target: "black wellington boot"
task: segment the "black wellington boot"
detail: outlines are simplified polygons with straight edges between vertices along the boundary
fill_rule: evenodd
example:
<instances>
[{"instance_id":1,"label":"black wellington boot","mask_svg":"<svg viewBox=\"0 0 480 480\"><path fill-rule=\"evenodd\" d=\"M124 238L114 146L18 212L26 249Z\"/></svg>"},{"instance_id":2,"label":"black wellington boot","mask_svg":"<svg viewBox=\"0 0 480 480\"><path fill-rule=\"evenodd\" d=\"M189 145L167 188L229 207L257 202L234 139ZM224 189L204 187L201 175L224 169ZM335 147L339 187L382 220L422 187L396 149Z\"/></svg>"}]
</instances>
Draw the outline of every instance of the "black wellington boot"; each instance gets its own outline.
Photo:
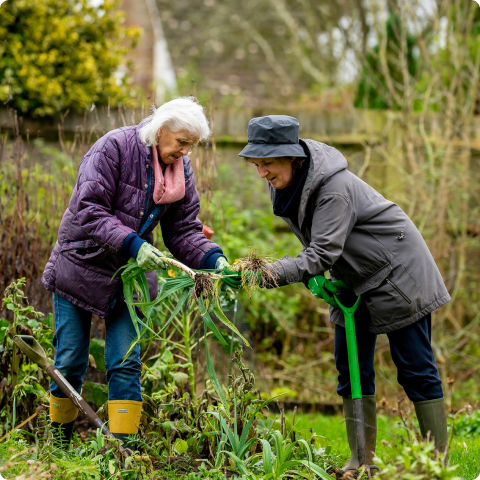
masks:
<instances>
[{"instance_id":1,"label":"black wellington boot","mask_svg":"<svg viewBox=\"0 0 480 480\"><path fill-rule=\"evenodd\" d=\"M75 420L68 423L63 423L51 422L51 431L53 443L55 447L63 449L67 449L71 441Z\"/></svg>"}]
</instances>

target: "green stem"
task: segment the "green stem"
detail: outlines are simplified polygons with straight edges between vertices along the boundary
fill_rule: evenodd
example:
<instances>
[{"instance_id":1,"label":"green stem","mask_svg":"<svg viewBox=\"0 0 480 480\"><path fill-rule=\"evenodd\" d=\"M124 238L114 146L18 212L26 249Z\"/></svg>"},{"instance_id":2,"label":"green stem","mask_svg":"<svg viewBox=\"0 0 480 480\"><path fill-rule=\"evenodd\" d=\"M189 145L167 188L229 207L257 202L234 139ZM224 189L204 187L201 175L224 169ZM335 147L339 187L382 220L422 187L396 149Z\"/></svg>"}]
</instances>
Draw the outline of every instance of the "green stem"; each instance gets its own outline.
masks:
<instances>
[{"instance_id":1,"label":"green stem","mask_svg":"<svg viewBox=\"0 0 480 480\"><path fill-rule=\"evenodd\" d=\"M12 353L12 376L11 374L12 386L14 387L18 384L18 380L19 358L16 356L17 348L16 344L13 344ZM17 335L17 317L18 313L16 309L14 312L13 329L14 336ZM19 300L15 291L13 297L14 303L17 307Z\"/></svg>"},{"instance_id":2,"label":"green stem","mask_svg":"<svg viewBox=\"0 0 480 480\"><path fill-rule=\"evenodd\" d=\"M233 332L231 332L230 347L230 353L229 372L228 376L229 380L229 387L231 383L232 364L233 354ZM235 291L234 316L233 314L233 325L236 326L236 318L238 306L238 291Z\"/></svg>"},{"instance_id":3,"label":"green stem","mask_svg":"<svg viewBox=\"0 0 480 480\"><path fill-rule=\"evenodd\" d=\"M183 330L184 352L189 366L187 368L189 380L190 387L190 391L192 402L196 402L195 383L195 376L194 367L192 359L191 340L191 330L190 319L191 317L189 309L185 309L182 315L183 325Z\"/></svg>"},{"instance_id":4,"label":"green stem","mask_svg":"<svg viewBox=\"0 0 480 480\"><path fill-rule=\"evenodd\" d=\"M17 385L18 381L19 358L16 355L17 348L15 344L14 343L12 350L12 376L11 374L12 386L14 387Z\"/></svg>"}]
</instances>

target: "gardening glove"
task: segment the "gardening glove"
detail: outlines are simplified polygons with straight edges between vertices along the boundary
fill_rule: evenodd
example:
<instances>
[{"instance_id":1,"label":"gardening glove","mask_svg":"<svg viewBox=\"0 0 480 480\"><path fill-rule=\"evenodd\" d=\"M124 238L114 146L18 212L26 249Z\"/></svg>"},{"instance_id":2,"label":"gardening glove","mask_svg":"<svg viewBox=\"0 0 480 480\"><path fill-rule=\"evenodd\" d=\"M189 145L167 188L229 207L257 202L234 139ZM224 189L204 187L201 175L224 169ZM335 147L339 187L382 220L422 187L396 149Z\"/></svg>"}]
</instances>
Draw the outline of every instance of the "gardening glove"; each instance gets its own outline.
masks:
<instances>
[{"instance_id":1,"label":"gardening glove","mask_svg":"<svg viewBox=\"0 0 480 480\"><path fill-rule=\"evenodd\" d=\"M137 254L136 259L139 265L143 270L148 271L157 270L158 268L167 269L168 265L163 261L162 261L160 257L164 257L168 256L168 255L160 251L152 245L145 241L140 248Z\"/></svg>"},{"instance_id":2,"label":"gardening glove","mask_svg":"<svg viewBox=\"0 0 480 480\"><path fill-rule=\"evenodd\" d=\"M338 307L331 295L341 292L339 291L346 288L345 284L341 281L332 282L324 277L323 275L319 275L311 278L308 282L308 287L311 292L316 298L320 298L333 307Z\"/></svg>"},{"instance_id":3,"label":"gardening glove","mask_svg":"<svg viewBox=\"0 0 480 480\"><path fill-rule=\"evenodd\" d=\"M225 284L234 289L241 289L243 285L242 279L240 273L232 270L230 270L227 268L223 268L221 273L223 274L221 275L230 275L227 277L223 277L222 280Z\"/></svg>"},{"instance_id":4,"label":"gardening glove","mask_svg":"<svg viewBox=\"0 0 480 480\"><path fill-rule=\"evenodd\" d=\"M228 268L230 265L228 261L225 256L221 256L216 260L215 267L216 273L221 273L223 269Z\"/></svg>"}]
</instances>

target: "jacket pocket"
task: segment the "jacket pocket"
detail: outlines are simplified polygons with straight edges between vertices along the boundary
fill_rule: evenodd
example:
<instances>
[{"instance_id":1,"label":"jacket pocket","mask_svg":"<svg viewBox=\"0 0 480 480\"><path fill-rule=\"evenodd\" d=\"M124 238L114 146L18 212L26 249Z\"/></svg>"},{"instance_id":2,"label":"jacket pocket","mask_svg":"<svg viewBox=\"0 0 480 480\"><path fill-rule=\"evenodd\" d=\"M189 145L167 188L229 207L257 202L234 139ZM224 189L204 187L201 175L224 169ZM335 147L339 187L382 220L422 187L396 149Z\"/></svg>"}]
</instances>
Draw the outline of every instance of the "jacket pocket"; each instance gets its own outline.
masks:
<instances>
[{"instance_id":1,"label":"jacket pocket","mask_svg":"<svg viewBox=\"0 0 480 480\"><path fill-rule=\"evenodd\" d=\"M395 289L400 296L409 304L411 304L412 303L408 296L393 282L387 278L385 280L391 287Z\"/></svg>"},{"instance_id":2,"label":"jacket pocket","mask_svg":"<svg viewBox=\"0 0 480 480\"><path fill-rule=\"evenodd\" d=\"M85 240L65 241L61 248L61 252L67 253L71 256L79 260L85 260L97 257L97 256L102 254L106 249L100 246L92 239L83 239Z\"/></svg>"},{"instance_id":3,"label":"jacket pocket","mask_svg":"<svg viewBox=\"0 0 480 480\"><path fill-rule=\"evenodd\" d=\"M390 263L387 263L380 268L361 283L353 288L354 292L357 296L361 295L370 290L379 286L390 274L392 270L392 267Z\"/></svg>"}]
</instances>

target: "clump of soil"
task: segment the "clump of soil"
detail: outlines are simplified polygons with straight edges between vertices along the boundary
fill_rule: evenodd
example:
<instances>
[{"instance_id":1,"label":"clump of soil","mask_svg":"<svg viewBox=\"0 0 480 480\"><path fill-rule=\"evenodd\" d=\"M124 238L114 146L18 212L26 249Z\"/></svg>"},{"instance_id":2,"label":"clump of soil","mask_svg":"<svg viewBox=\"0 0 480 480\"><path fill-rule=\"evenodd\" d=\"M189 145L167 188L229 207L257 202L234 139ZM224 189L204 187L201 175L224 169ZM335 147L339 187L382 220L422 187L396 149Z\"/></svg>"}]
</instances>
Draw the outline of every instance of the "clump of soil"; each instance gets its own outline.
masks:
<instances>
[{"instance_id":1,"label":"clump of soil","mask_svg":"<svg viewBox=\"0 0 480 480\"><path fill-rule=\"evenodd\" d=\"M214 292L215 287L209 275L202 273L195 273L195 279L194 294L197 299L201 294L205 300L207 298Z\"/></svg>"},{"instance_id":2,"label":"clump of soil","mask_svg":"<svg viewBox=\"0 0 480 480\"><path fill-rule=\"evenodd\" d=\"M273 288L278 287L277 277L275 273L268 265L274 259L259 256L254 250L251 250L247 256L235 261L231 268L232 270L240 273L242 278L243 286L249 294L259 287L268 288Z\"/></svg>"}]
</instances>

